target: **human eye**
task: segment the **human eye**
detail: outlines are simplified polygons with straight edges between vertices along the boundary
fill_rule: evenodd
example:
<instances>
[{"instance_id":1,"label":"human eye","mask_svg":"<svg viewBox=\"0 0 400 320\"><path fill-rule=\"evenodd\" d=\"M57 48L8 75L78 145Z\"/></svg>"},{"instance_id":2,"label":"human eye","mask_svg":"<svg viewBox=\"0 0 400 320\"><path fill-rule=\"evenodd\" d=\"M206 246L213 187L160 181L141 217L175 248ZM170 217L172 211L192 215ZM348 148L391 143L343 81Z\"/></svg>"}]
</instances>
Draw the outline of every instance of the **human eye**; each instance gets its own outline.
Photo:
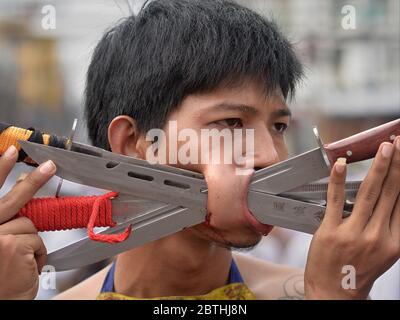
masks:
<instances>
[{"instance_id":1,"label":"human eye","mask_svg":"<svg viewBox=\"0 0 400 320\"><path fill-rule=\"evenodd\" d=\"M278 133L283 134L285 133L289 126L288 125L288 124L282 122L278 122L274 124L275 129Z\"/></svg>"},{"instance_id":2,"label":"human eye","mask_svg":"<svg viewBox=\"0 0 400 320\"><path fill-rule=\"evenodd\" d=\"M226 127L230 129L242 128L243 126L243 121L239 118L229 118L225 119L212 122L214 123L221 126Z\"/></svg>"}]
</instances>

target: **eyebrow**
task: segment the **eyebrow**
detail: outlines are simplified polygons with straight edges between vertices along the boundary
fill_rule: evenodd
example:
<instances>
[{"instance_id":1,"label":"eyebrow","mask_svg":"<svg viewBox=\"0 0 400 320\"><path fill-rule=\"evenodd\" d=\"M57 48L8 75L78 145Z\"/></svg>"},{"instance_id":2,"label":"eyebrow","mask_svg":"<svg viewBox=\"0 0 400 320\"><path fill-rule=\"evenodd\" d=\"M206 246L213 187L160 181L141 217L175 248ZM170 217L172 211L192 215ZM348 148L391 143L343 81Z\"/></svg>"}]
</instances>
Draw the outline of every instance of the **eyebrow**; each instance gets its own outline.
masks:
<instances>
[{"instance_id":1,"label":"eyebrow","mask_svg":"<svg viewBox=\"0 0 400 320\"><path fill-rule=\"evenodd\" d=\"M276 117L286 117L284 116L292 117L292 113L290 109L286 107L283 107L273 111L272 114Z\"/></svg>"},{"instance_id":2,"label":"eyebrow","mask_svg":"<svg viewBox=\"0 0 400 320\"><path fill-rule=\"evenodd\" d=\"M251 106L240 104L225 102L221 103L216 105L214 105L210 108L225 111L238 111L242 113L249 113L254 115L258 115L259 113L259 111L255 108Z\"/></svg>"},{"instance_id":3,"label":"eyebrow","mask_svg":"<svg viewBox=\"0 0 400 320\"><path fill-rule=\"evenodd\" d=\"M231 103L227 102L223 102L223 103L218 104L211 107L211 109L223 110L238 111L242 113L248 113L254 115L259 115L259 110L255 107L242 104ZM286 116L291 117L292 115L290 109L285 106L282 107L272 112L272 116L277 117L284 117Z\"/></svg>"}]
</instances>

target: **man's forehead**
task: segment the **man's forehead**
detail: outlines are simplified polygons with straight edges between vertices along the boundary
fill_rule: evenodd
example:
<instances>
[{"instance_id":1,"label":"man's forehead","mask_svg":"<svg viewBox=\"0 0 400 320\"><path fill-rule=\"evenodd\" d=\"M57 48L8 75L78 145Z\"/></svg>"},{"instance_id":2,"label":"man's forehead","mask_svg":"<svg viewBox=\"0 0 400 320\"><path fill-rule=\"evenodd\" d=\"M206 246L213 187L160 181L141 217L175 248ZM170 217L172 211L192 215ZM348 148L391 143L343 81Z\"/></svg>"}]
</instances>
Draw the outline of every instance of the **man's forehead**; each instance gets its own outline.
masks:
<instances>
[{"instance_id":1,"label":"man's forehead","mask_svg":"<svg viewBox=\"0 0 400 320\"><path fill-rule=\"evenodd\" d=\"M243 103L228 100L223 102L210 105L206 107L204 111L233 111L241 113L246 114L257 116L261 115L263 109L265 109L265 106L257 107L257 105L251 105ZM276 103L269 108L270 114L277 117L282 117L287 116L291 117L292 113L285 103Z\"/></svg>"},{"instance_id":2,"label":"man's forehead","mask_svg":"<svg viewBox=\"0 0 400 320\"><path fill-rule=\"evenodd\" d=\"M280 108L279 115L286 115L290 116L291 112L287 105L281 90L279 88L267 93L265 88L265 84L257 81L248 81L241 84L242 85L226 86L222 86L216 89L206 92L202 92L189 95L183 100L182 105L183 107L187 106L194 113L201 113L209 111L237 111L249 114L263 112L272 112Z\"/></svg>"}]
</instances>

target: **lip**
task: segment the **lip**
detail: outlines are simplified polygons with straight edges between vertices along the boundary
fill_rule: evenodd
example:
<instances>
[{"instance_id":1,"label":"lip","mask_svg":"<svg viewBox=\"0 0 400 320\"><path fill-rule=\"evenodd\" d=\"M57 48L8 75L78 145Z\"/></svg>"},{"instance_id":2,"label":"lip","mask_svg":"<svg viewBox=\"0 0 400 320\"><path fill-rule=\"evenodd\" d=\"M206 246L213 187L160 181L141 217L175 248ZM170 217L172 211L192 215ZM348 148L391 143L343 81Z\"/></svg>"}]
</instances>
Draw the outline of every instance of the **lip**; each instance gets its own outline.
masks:
<instances>
[{"instance_id":1,"label":"lip","mask_svg":"<svg viewBox=\"0 0 400 320\"><path fill-rule=\"evenodd\" d=\"M252 228L257 232L262 234L265 236L269 234L272 231L273 227L272 225L264 224L260 223L253 215L247 207L247 205L243 207L244 216L249 223Z\"/></svg>"},{"instance_id":2,"label":"lip","mask_svg":"<svg viewBox=\"0 0 400 320\"><path fill-rule=\"evenodd\" d=\"M251 180L251 176L249 176L246 182L246 189L244 193L243 193L246 197L242 198L243 210L243 214L245 218L253 229L257 232L261 233L265 236L269 234L273 228L273 226L272 225L264 224L258 221L251 212L248 207L248 203L247 200L248 196L249 186Z\"/></svg>"}]
</instances>

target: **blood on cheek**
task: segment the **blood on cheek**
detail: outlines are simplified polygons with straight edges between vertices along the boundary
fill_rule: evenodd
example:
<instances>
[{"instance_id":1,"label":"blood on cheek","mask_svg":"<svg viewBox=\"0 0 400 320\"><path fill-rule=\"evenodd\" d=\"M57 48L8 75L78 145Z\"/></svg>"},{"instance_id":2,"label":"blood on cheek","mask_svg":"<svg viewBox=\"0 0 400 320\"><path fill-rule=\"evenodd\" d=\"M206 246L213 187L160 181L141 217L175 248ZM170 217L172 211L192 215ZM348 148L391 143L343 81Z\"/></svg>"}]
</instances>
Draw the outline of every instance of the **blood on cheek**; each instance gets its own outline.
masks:
<instances>
[{"instance_id":1,"label":"blood on cheek","mask_svg":"<svg viewBox=\"0 0 400 320\"><path fill-rule=\"evenodd\" d=\"M210 211L209 211L206 216L204 224L209 227L211 226L210 220L211 222L211 216L212 212Z\"/></svg>"}]
</instances>

